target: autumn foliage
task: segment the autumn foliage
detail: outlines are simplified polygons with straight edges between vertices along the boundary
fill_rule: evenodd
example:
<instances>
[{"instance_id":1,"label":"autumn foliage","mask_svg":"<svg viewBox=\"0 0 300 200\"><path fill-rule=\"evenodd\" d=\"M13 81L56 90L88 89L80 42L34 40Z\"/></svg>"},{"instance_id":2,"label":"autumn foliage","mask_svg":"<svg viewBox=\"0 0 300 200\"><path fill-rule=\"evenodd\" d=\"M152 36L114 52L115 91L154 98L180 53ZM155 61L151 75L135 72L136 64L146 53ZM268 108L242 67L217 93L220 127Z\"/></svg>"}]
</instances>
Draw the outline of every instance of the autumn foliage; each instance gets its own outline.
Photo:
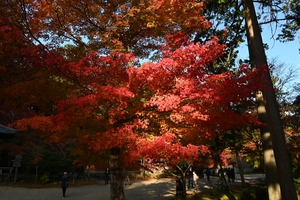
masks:
<instances>
[{"instance_id":1,"label":"autumn foliage","mask_svg":"<svg viewBox=\"0 0 300 200\"><path fill-rule=\"evenodd\" d=\"M19 66L25 66L26 70L35 70L35 82L28 82L27 87L34 88L31 101L25 101L24 106L37 105L44 110L33 117L21 119L15 123L19 130L39 129L44 132L48 141L59 142L74 139L87 146L89 150L101 152L117 147L123 150L129 161L135 162L138 156L156 159L163 159L170 163L175 163L182 159L191 162L198 160L198 155L208 153L207 148L203 146L206 140L214 138L217 131L224 131L242 127L251 123L257 123L256 118L249 112L241 112L235 109L237 105L252 106L253 93L260 87L257 80L264 74L263 69L252 72L248 65L241 66L236 73L230 72L215 75L207 68L224 53L225 46L219 43L218 38L212 37L207 43L193 43L192 39L194 32L207 29L211 25L201 14L205 3L192 0L174 1L153 0L149 1L108 1L62 0L36 1L30 0L25 2L3 1L1 10L8 15L15 14L16 18L10 18L9 26L0 26L1 35L11 30L21 41L22 47L6 44L1 53L10 48L17 48L8 50L19 53L16 57L23 60L18 61L19 69L11 68L7 65L3 70L25 70ZM17 91L13 89L14 84L8 85L12 96L23 91L24 82L20 81ZM148 57L151 53L157 60L141 63L139 59ZM12 34L5 34L1 40L12 40ZM65 49L61 46L67 42Z\"/></svg>"},{"instance_id":2,"label":"autumn foliage","mask_svg":"<svg viewBox=\"0 0 300 200\"><path fill-rule=\"evenodd\" d=\"M18 121L20 130L26 123L34 128L38 128L52 132L51 138L57 142L75 138L88 145L92 151L104 151L116 147L122 148L133 163L140 154L140 156L165 159L170 163L183 159L196 161L200 152L204 154L208 152L206 148L186 144L193 143L197 145L202 144L205 140L214 138L216 131L224 131L243 126L250 123L256 123L256 118L251 114L238 112L231 107L237 104L249 105L252 103L249 99L258 86L255 81L260 72L251 72L248 66L241 66L238 73L210 74L206 66L223 53L224 46L220 45L215 38L205 44L195 44L189 41L183 33L177 32L173 35L168 35L166 39L167 43L162 46L162 59L155 63L148 62L138 66L132 66L133 62L136 58L130 53L113 52L107 56L101 56L97 52L89 54L78 62L64 63L60 68L69 76L64 77L66 82L70 81L72 90L69 98L62 101L56 105L57 113L54 117L39 117ZM38 121L39 128L32 123ZM173 48L175 43L178 48Z\"/></svg>"}]
</instances>

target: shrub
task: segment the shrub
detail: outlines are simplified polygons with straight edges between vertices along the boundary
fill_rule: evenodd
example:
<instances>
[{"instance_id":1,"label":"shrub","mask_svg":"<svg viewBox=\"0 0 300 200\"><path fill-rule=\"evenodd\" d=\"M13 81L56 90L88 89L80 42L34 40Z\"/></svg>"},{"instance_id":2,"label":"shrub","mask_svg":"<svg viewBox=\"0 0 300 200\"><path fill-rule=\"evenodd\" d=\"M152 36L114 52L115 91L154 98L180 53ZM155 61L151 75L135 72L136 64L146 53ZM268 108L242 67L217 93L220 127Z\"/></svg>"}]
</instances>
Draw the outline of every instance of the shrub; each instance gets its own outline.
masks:
<instances>
[{"instance_id":1,"label":"shrub","mask_svg":"<svg viewBox=\"0 0 300 200\"><path fill-rule=\"evenodd\" d=\"M40 182L44 184L49 182L50 178L48 177L50 177L50 173L45 173L41 176L40 180L42 181Z\"/></svg>"}]
</instances>

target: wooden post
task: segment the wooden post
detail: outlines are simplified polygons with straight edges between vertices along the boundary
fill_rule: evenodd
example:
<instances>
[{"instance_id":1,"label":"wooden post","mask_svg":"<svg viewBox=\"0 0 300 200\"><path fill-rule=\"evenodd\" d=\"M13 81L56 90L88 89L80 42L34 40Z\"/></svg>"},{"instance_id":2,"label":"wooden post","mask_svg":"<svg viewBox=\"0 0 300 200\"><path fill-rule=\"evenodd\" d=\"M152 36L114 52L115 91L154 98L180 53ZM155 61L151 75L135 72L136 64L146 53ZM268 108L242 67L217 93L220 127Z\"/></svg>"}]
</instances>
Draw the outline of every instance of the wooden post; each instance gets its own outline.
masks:
<instances>
[{"instance_id":1,"label":"wooden post","mask_svg":"<svg viewBox=\"0 0 300 200\"><path fill-rule=\"evenodd\" d=\"M15 156L15 160L13 160L13 167L15 167L14 181L14 185L16 183L18 168L19 167L21 167L21 164L22 156L18 154L18 155Z\"/></svg>"}]
</instances>

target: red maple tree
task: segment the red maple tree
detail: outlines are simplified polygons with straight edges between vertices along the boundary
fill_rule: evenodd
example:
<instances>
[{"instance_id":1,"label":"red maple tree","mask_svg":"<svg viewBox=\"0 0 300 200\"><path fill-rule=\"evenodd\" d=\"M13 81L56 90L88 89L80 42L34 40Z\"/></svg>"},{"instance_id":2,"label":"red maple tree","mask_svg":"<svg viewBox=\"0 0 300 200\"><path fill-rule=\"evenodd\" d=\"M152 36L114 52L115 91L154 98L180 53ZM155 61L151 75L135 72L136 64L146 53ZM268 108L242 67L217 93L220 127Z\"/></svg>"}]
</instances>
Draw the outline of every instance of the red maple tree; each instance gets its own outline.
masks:
<instances>
[{"instance_id":1,"label":"red maple tree","mask_svg":"<svg viewBox=\"0 0 300 200\"><path fill-rule=\"evenodd\" d=\"M57 78L57 82L63 83L65 88L55 100L53 116L37 116L33 118L20 120L17 124L20 130L25 130L30 126L52 134L47 138L58 143L70 139L76 139L93 151L110 151L111 155L110 165L115 181L111 186L116 192L120 191L123 164L125 156L134 163L138 154L154 159L162 158L169 163L177 163L179 159L191 162L198 159L198 146L206 140L214 137L216 131L228 130L256 121L250 114L236 112L232 107L238 104L248 105L252 103L249 99L259 86L255 84L255 78L261 71L251 72L247 66L242 66L238 73L212 74L208 69L208 65L214 62L223 52L225 47L219 44L216 37L204 44L194 44L190 39L194 32L207 28L210 24L201 15L204 4L197 1L172 1L155 0L147 2L140 1L126 2L111 1L107 2L89 1L33 1L29 3L23 3L21 7L17 4L12 4L16 9L26 13L24 35L37 41L44 39L49 42L52 49L67 38L75 42L73 55L57 54L69 52L61 47L55 51L46 51L45 47L25 52L28 57L27 63L34 63L35 68L48 68ZM138 56L143 57L159 47L160 59L156 62L150 62L138 65L134 54L125 52L133 52ZM160 141L161 148L155 148L153 141ZM83 40L86 36L89 40L87 45ZM188 146L189 142L197 146Z\"/></svg>"},{"instance_id":2,"label":"red maple tree","mask_svg":"<svg viewBox=\"0 0 300 200\"><path fill-rule=\"evenodd\" d=\"M197 146L184 146L193 140L195 145L199 145L203 138L213 138L216 130L228 130L256 120L246 113L240 114L231 109L232 104L250 104L249 99L258 86L251 82L256 75L245 66L241 66L239 74L228 73L222 74L210 74L206 66L222 54L224 46L218 44L216 37L206 44L194 44L187 39L184 34L179 32L166 38L167 44L163 46L163 59L156 63L145 63L140 67L132 66L131 62L135 59L133 55L113 51L109 56L101 56L96 52L88 55L78 62L63 65L61 68L70 80L77 82L77 89L73 88L69 99L63 100L56 107L59 113L53 117L53 121L43 121L52 124L53 137L60 141L70 138L76 138L85 143L94 151L104 151L111 150L112 158L110 167L114 172L122 171L125 154L129 161L135 161L138 154L148 158L157 159L162 159L174 164L181 160L194 161L198 159L199 151ZM115 174L117 180L122 182L120 174ZM169 142L170 138L175 139L175 143Z\"/></svg>"}]
</instances>

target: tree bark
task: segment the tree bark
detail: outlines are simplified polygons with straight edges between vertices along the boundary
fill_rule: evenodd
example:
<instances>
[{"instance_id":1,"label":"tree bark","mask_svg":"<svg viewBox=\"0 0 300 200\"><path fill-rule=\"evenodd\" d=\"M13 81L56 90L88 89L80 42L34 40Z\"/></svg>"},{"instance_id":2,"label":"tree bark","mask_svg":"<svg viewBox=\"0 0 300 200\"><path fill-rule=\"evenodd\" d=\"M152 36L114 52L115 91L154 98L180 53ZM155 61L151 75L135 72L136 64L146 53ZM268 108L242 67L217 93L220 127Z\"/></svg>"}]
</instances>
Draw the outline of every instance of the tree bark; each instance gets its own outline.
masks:
<instances>
[{"instance_id":1,"label":"tree bark","mask_svg":"<svg viewBox=\"0 0 300 200\"><path fill-rule=\"evenodd\" d=\"M111 200L125 200L124 190L123 185L123 175L122 177L123 171L123 155L121 149L117 147L113 148L112 148L110 152L109 162L110 170L110 192Z\"/></svg>"},{"instance_id":2,"label":"tree bark","mask_svg":"<svg viewBox=\"0 0 300 200\"><path fill-rule=\"evenodd\" d=\"M298 200L292 175L291 166L288 153L286 146L286 143L278 106L269 70L264 76L264 87L261 91L257 92L257 102L259 119L268 126L261 126L261 135L264 152L264 156L267 188L268 188L269 199L274 200L280 199L285 200ZM248 46L250 59L252 68L254 69L268 65L264 49L261 35L253 2L253 0L244 0Z\"/></svg>"},{"instance_id":3,"label":"tree bark","mask_svg":"<svg viewBox=\"0 0 300 200\"><path fill-rule=\"evenodd\" d=\"M35 180L35 185L37 183L38 173L38 165L36 164L35 168L36 166L36 170L34 171L36 171Z\"/></svg>"},{"instance_id":4,"label":"tree bark","mask_svg":"<svg viewBox=\"0 0 300 200\"><path fill-rule=\"evenodd\" d=\"M242 185L242 187L244 187L247 185L245 184L244 171L242 165L241 158L240 160L239 150L236 149L235 152L237 163L241 179Z\"/></svg>"},{"instance_id":5,"label":"tree bark","mask_svg":"<svg viewBox=\"0 0 300 200\"><path fill-rule=\"evenodd\" d=\"M268 191L268 195L270 200L281 200L281 192L277 168L275 157L273 149L274 148L271 139L271 135L269 129L265 126L263 124L260 128L261 138L263 150L264 167L266 176L266 184ZM257 92L256 97L259 119L262 123L267 123L267 119L266 112L265 102L263 98L262 92Z\"/></svg>"}]
</instances>

